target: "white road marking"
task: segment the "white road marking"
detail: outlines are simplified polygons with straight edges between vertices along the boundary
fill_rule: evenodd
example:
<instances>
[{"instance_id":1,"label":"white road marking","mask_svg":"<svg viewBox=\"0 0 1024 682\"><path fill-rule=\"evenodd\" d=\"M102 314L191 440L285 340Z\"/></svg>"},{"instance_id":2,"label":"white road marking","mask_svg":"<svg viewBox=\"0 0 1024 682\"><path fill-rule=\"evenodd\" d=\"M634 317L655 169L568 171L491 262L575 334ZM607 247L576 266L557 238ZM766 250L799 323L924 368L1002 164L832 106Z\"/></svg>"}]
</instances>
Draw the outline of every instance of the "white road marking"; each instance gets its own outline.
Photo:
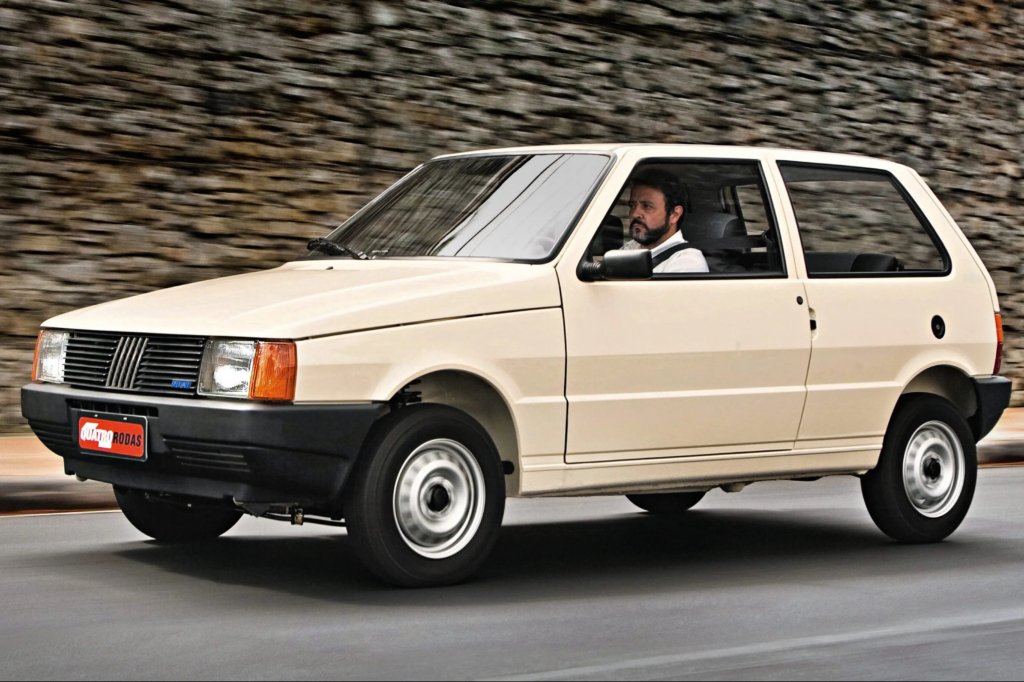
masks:
<instances>
[{"instance_id":1,"label":"white road marking","mask_svg":"<svg viewBox=\"0 0 1024 682\"><path fill-rule=\"evenodd\" d=\"M6 513L0 513L0 518L26 518L49 517L61 515L74 515L97 514L120 513L120 509L103 509L99 510L77 511L57 511L33 513L20 513L16 512Z\"/></svg>"},{"instance_id":2,"label":"white road marking","mask_svg":"<svg viewBox=\"0 0 1024 682\"><path fill-rule=\"evenodd\" d=\"M899 626L853 632L782 640L717 649L630 659L600 664L503 677L490 678L494 679L519 681L561 679L596 676L612 676L623 671L668 666L672 666L739 657L782 653L795 650L857 643L889 638L976 627L996 625L1024 621L1024 610L1016 609L975 614L957 617L927 619L915 621Z\"/></svg>"}]
</instances>

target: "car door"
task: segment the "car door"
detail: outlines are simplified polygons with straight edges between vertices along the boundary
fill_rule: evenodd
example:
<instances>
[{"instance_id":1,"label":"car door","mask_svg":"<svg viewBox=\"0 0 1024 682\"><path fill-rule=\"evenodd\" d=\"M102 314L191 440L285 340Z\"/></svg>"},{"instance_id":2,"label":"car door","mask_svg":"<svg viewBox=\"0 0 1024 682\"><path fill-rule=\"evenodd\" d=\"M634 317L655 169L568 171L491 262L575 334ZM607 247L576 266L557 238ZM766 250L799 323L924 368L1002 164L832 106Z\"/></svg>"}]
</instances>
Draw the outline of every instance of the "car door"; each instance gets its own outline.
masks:
<instances>
[{"instance_id":1,"label":"car door","mask_svg":"<svg viewBox=\"0 0 1024 682\"><path fill-rule=\"evenodd\" d=\"M688 188L692 223L683 218L684 233L703 235L706 256L714 252L728 257L708 260L726 269L700 274L655 275L654 280L586 282L560 267L567 346L567 463L614 461L759 451L787 451L793 447L805 399L804 384L810 352L810 328L802 283L792 276L791 256L783 251L772 207L774 200L759 159L647 159L637 164L631 176L650 165L676 174ZM716 226L728 225L735 242L736 220L751 227L749 249L715 249ZM629 191L628 180L604 225L626 217L623 202ZM736 208L740 197L748 198L746 207Z\"/></svg>"},{"instance_id":2,"label":"car door","mask_svg":"<svg viewBox=\"0 0 1024 682\"><path fill-rule=\"evenodd\" d=\"M784 206L797 244L802 244L808 302L814 322L811 360L807 378L808 399L798 438L800 448L880 446L893 408L910 376L904 376L909 368L929 366L928 356L942 345L951 348L977 325L975 319L961 319L963 284L953 277L949 255L926 216L898 176L900 168L817 163L783 157L778 160L779 181L785 188ZM983 322L990 324L991 311L984 311ZM937 318L942 320L943 330L932 327Z\"/></svg>"}]
</instances>

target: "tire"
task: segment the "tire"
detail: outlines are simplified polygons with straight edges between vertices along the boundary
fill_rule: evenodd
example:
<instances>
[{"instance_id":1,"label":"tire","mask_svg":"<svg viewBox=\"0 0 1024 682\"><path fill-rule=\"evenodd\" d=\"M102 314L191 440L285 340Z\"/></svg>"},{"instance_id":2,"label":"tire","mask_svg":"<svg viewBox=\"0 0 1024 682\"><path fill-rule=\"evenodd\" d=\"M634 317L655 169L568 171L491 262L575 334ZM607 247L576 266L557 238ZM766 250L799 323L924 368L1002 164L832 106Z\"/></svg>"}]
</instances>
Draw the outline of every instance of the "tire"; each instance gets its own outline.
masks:
<instances>
[{"instance_id":1,"label":"tire","mask_svg":"<svg viewBox=\"0 0 1024 682\"><path fill-rule=\"evenodd\" d=\"M157 541L179 543L206 541L216 539L232 528L242 516L242 512L228 507L202 506L190 508L180 503L173 503L147 497L143 491L114 487L115 498L128 521L139 531Z\"/></svg>"},{"instance_id":2,"label":"tire","mask_svg":"<svg viewBox=\"0 0 1024 682\"><path fill-rule=\"evenodd\" d=\"M973 499L977 477L977 453L973 435L965 420L951 403L937 396L919 395L900 401L886 432L878 466L861 478L862 491L869 514L882 532L900 542L917 544L941 542L954 532L965 518Z\"/></svg>"},{"instance_id":3,"label":"tire","mask_svg":"<svg viewBox=\"0 0 1024 682\"><path fill-rule=\"evenodd\" d=\"M682 514L698 504L704 497L707 492L685 492L679 493L635 494L626 496L628 500L638 507L652 514L667 516Z\"/></svg>"},{"instance_id":4,"label":"tire","mask_svg":"<svg viewBox=\"0 0 1024 682\"><path fill-rule=\"evenodd\" d=\"M505 484L500 460L494 442L480 424L458 409L437 405L415 405L402 408L378 421L366 442L343 497L348 536L358 558L368 570L381 580L403 588L451 585L464 580L476 572L492 550L500 530L505 506Z\"/></svg>"}]
</instances>

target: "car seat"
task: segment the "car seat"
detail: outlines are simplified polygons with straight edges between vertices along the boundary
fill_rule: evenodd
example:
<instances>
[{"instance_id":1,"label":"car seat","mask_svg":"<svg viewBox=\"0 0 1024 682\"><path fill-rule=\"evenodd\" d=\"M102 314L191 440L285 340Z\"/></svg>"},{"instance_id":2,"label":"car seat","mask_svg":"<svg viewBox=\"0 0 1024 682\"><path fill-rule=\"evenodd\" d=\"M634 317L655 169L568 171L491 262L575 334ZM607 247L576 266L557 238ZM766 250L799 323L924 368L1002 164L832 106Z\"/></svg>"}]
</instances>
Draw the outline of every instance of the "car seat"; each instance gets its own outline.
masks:
<instances>
[{"instance_id":1,"label":"car seat","mask_svg":"<svg viewBox=\"0 0 1024 682\"><path fill-rule=\"evenodd\" d=\"M744 268L737 263L744 250L732 248L715 249L714 241L747 236L746 226L742 218L731 214L718 212L694 212L685 215L681 226L682 234L685 241L697 243L708 264L709 272L745 272Z\"/></svg>"},{"instance_id":2,"label":"car seat","mask_svg":"<svg viewBox=\"0 0 1024 682\"><path fill-rule=\"evenodd\" d=\"M605 217L599 230L590 244L587 254L588 259L592 260L596 257L603 256L607 251L621 249L624 243L623 220L610 214Z\"/></svg>"}]
</instances>

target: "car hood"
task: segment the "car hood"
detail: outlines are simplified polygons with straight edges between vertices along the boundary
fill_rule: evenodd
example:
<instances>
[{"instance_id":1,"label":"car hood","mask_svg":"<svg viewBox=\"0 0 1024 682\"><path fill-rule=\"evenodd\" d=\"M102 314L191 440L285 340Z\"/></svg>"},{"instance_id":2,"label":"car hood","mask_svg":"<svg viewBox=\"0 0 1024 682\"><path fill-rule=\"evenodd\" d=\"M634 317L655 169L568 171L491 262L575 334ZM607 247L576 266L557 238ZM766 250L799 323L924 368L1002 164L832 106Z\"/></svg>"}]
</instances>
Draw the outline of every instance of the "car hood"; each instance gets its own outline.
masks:
<instances>
[{"instance_id":1,"label":"car hood","mask_svg":"<svg viewBox=\"0 0 1024 682\"><path fill-rule=\"evenodd\" d=\"M425 260L321 260L290 263L276 269L179 286L77 310L48 320L44 327L78 330L274 339L299 339L429 321L560 306L560 293L554 269L550 266L485 261Z\"/></svg>"}]
</instances>

